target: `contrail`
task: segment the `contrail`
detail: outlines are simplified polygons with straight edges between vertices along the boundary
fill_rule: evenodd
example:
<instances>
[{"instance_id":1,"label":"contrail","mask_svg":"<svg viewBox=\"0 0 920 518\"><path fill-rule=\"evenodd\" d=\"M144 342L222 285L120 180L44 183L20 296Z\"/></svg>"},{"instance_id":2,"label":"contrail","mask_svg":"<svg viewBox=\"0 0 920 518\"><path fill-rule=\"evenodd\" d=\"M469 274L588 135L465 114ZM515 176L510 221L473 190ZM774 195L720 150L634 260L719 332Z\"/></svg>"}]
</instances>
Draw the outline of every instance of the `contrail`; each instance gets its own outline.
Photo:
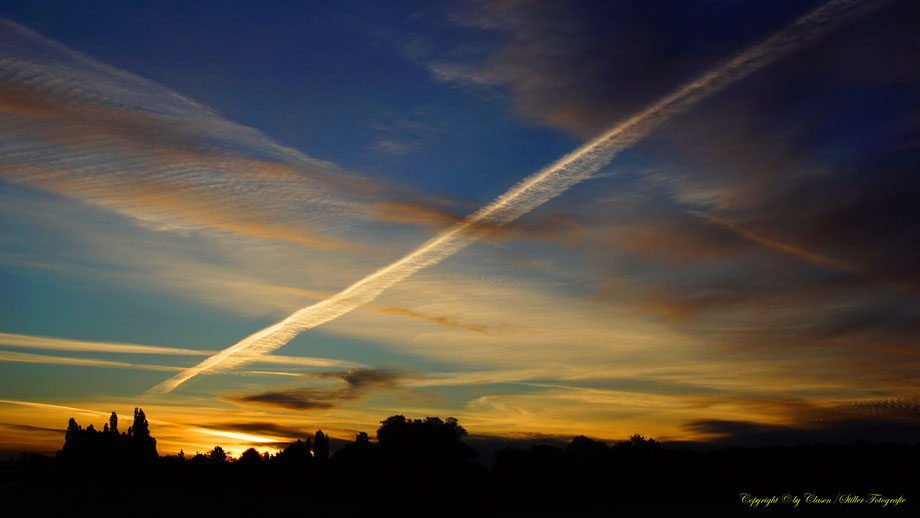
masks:
<instances>
[{"instance_id":1,"label":"contrail","mask_svg":"<svg viewBox=\"0 0 920 518\"><path fill-rule=\"evenodd\" d=\"M797 19L784 29L726 61L662 98L631 118L617 124L584 145L524 179L486 206L445 230L399 260L371 274L325 300L301 309L279 322L247 337L239 342L151 388L147 393L167 393L197 375L215 368L231 368L259 354L267 354L285 345L301 332L333 320L376 298L385 290L423 268L436 264L470 244L481 231L483 224L503 226L562 193L570 187L589 178L618 154L702 100L747 76L782 56L816 39L831 30L864 14L883 2L847 0L831 0ZM233 357L245 350L247 358Z\"/></svg>"},{"instance_id":2,"label":"contrail","mask_svg":"<svg viewBox=\"0 0 920 518\"><path fill-rule=\"evenodd\" d=\"M693 210L687 210L688 214L693 215L713 224L722 226L734 232L747 239L773 249L807 261L815 265L828 269L861 275L862 273L855 267L843 261L789 244L767 236L732 221L709 214Z\"/></svg>"}]
</instances>

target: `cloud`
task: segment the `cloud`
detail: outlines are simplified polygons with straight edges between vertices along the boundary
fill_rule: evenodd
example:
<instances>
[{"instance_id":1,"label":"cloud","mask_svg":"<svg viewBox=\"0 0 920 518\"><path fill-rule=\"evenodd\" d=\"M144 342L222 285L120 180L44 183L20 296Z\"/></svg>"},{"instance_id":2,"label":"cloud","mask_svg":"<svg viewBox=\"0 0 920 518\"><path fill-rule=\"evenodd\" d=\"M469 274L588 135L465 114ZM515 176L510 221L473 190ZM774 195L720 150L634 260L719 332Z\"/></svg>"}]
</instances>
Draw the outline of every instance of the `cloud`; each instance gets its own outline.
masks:
<instances>
[{"instance_id":1,"label":"cloud","mask_svg":"<svg viewBox=\"0 0 920 518\"><path fill-rule=\"evenodd\" d=\"M402 381L401 386L476 385L474 396L505 391L532 391L535 386L509 386L508 380L563 386L570 379L598 386L622 383L603 379L605 375L674 382L670 391L713 389L729 394L793 394L810 399L850 397L885 389L895 396L916 388L917 306L911 298L808 258L812 253L903 285L917 284L916 127L910 120L916 110L916 73L903 70L916 44L904 2L897 5L902 24L878 23L889 34L865 29L878 19L857 24L760 74L754 80L710 98L706 105L673 121L617 165L617 178L592 182L577 198L607 199L572 211L591 216L571 218L595 256L581 264L580 247L555 257L542 243L525 243L528 258L539 258L555 276L538 277L530 264L507 277L493 270L506 264L497 246L477 248L474 262L468 257L393 287L372 311L359 311L329 324L329 333L372 341L380 348L472 371ZM307 254L290 256L291 267L279 274L271 253L253 254L261 278L226 274L223 261L174 264L153 241L138 247L138 260L169 266L170 279L194 296L237 311L267 306L282 315L303 304L302 295L321 300L366 272L366 262L349 270L304 263ZM626 405L628 412L595 419L597 405L556 396L518 399L495 394L490 413L478 422L499 430L513 425L522 405L534 427L571 423L571 433L617 433L645 410ZM466 208L461 202L389 201L361 196L363 217L386 223L420 225L437 230L455 223ZM721 395L690 409L669 399L659 407L662 415L753 423L761 421ZM516 101L520 113L579 134L590 130L595 113L575 110L567 114ZM779 244L796 247L786 251L687 212L709 214ZM529 229L488 230L494 240L538 237L543 221ZM567 103L590 102L578 89L563 85L546 96ZM712 23L698 25L719 43L725 30L746 42L751 35L731 23L714 32ZM257 205L243 220L291 222L282 213L262 213ZM300 367L342 371L359 366L311 363L309 359L292 359ZM589 267L604 268L603 298L588 300L597 282ZM683 433L652 423L621 432ZM189 161L214 149L193 146L179 149ZM306 230L335 236L337 227L308 224ZM174 210L167 202L144 201L152 212ZM728 55L728 47L700 53L699 59ZM247 166L260 171L273 163L260 156ZM706 40L675 36L675 43L695 46ZM900 115L882 121L888 103ZM625 105L610 112L616 118L632 108ZM133 138L141 132L113 123ZM403 315L396 327L386 313ZM344 379L329 377L324 380L348 386ZM269 354L258 359L281 362L281 358ZM906 46L902 52L893 44L899 37ZM571 74L577 83L592 74ZM331 399L333 405L349 405L349 400ZM189 199L208 189L188 190ZM177 133L175 142L195 142ZM217 198L207 208L223 210ZM605 93L603 80L592 89ZM187 219L211 217L204 211ZM335 276L323 281L314 272ZM547 32L565 24L547 24ZM844 68L869 72L842 73Z\"/></svg>"},{"instance_id":2,"label":"cloud","mask_svg":"<svg viewBox=\"0 0 920 518\"><path fill-rule=\"evenodd\" d=\"M406 377L406 374L398 371L379 369L355 369L346 371L313 373L311 376L319 378L343 379L350 389L362 389L372 387L380 387L388 389L394 388L398 380Z\"/></svg>"},{"instance_id":3,"label":"cloud","mask_svg":"<svg viewBox=\"0 0 920 518\"><path fill-rule=\"evenodd\" d=\"M640 255L643 259L680 267L700 263L717 261L743 252L744 247L734 235L720 229L714 229L695 220L674 215L668 215L666 211L659 208L654 214L660 215L652 219L633 221L626 221L627 215L619 222L604 230L604 235L598 237L594 244L595 249L602 250L606 247L613 253L628 253ZM648 206L647 210L652 211L654 207Z\"/></svg>"},{"instance_id":4,"label":"cloud","mask_svg":"<svg viewBox=\"0 0 920 518\"><path fill-rule=\"evenodd\" d=\"M73 197L164 229L201 228L264 240L279 240L319 249L352 250L355 245L336 235L343 221L364 219L363 200L389 191L381 182L367 179L274 142L257 130L227 121L206 107L141 77L104 65L11 22L0 19L0 111L5 115L0 123L2 159L0 163L0 175L7 180Z\"/></svg>"},{"instance_id":5,"label":"cloud","mask_svg":"<svg viewBox=\"0 0 920 518\"><path fill-rule=\"evenodd\" d=\"M4 333L0 333L0 346L31 349L124 354L143 354L173 356L208 356L216 351L119 343L78 340L41 336ZM35 354L16 351L0 350L0 361L119 368L146 370L177 371L183 368L175 366L141 364L101 359L56 356L43 354ZM279 355L263 355L252 359L252 364L265 364L296 368L328 368L332 367L353 368L361 368L359 363L333 359L310 357L295 357ZM299 373L255 371L247 371L244 373L253 373L300 376Z\"/></svg>"},{"instance_id":6,"label":"cloud","mask_svg":"<svg viewBox=\"0 0 920 518\"><path fill-rule=\"evenodd\" d=\"M184 355L195 355L200 356L209 354L211 351L131 344L80 340L41 336L4 333L0 333L0 346L9 346L21 348L31 348L49 350L80 351L137 354Z\"/></svg>"},{"instance_id":7,"label":"cloud","mask_svg":"<svg viewBox=\"0 0 920 518\"><path fill-rule=\"evenodd\" d=\"M299 388L268 391L256 394L236 397L229 399L234 402L272 406L293 410L325 410L339 406L344 401L353 401L365 397L370 389L391 391L397 389L397 382L406 375L396 371L376 369L353 369L345 371L313 373L308 376L320 379L338 379L345 383L344 387L331 389L323 388Z\"/></svg>"},{"instance_id":8,"label":"cloud","mask_svg":"<svg viewBox=\"0 0 920 518\"><path fill-rule=\"evenodd\" d=\"M879 443L913 443L920 432L920 423L869 419L847 419L833 422L819 428L808 428L795 426L773 425L741 421L696 421L689 424L687 429L695 432L715 435L707 444L725 447L791 446L809 444L848 444L865 441Z\"/></svg>"},{"instance_id":9,"label":"cloud","mask_svg":"<svg viewBox=\"0 0 920 518\"><path fill-rule=\"evenodd\" d=\"M431 316L415 312L405 308L393 307L382 307L377 310L384 313L400 315L416 318L420 318L430 322L433 322L443 326L452 327L480 333L484 333L488 332L487 328L465 325L457 323L445 317L441 317Z\"/></svg>"},{"instance_id":10,"label":"cloud","mask_svg":"<svg viewBox=\"0 0 920 518\"><path fill-rule=\"evenodd\" d=\"M265 421L233 421L231 422L217 422L201 426L204 428L222 430L228 430L246 433L261 434L288 439L303 437L310 435L305 429L283 425L277 423Z\"/></svg>"},{"instance_id":11,"label":"cloud","mask_svg":"<svg viewBox=\"0 0 920 518\"><path fill-rule=\"evenodd\" d=\"M0 22L0 108L6 116L0 123L3 157L0 161L0 176L10 181L70 197L114 211L159 230L185 231L202 229L260 240L279 241L322 250L363 252L362 246L338 234L348 231L348 224L375 219L381 213L374 204L392 197L418 196L411 189L358 175L274 142L256 130L222 119L213 111L158 84L108 66L62 46L10 21Z\"/></svg>"},{"instance_id":12,"label":"cloud","mask_svg":"<svg viewBox=\"0 0 920 518\"><path fill-rule=\"evenodd\" d=\"M270 391L252 395L239 397L234 400L243 403L254 403L294 410L325 410L337 406L339 401L357 399L357 395L350 391L310 389L287 389L278 391Z\"/></svg>"},{"instance_id":13,"label":"cloud","mask_svg":"<svg viewBox=\"0 0 920 518\"><path fill-rule=\"evenodd\" d=\"M490 41L500 41L499 49L473 54L486 56L479 61L436 60L429 64L434 78L465 84L495 87L507 90L517 113L530 120L562 128L581 137L594 135L615 120L630 116L636 107L649 103L737 49L765 36L748 32L741 27L779 27L802 13L802 6L776 5L737 5L730 3L700 5L683 2L627 3L594 3L505 0L468 2L452 13L452 19L461 26L487 33Z\"/></svg>"},{"instance_id":14,"label":"cloud","mask_svg":"<svg viewBox=\"0 0 920 518\"><path fill-rule=\"evenodd\" d=\"M0 175L9 180L80 199L164 229L203 228L260 239L285 241L319 249L347 249L354 246L335 236L320 235L301 224L294 224L290 214L298 202L314 209L321 225L326 212L359 217L364 211L348 208L341 195L331 194L322 202L321 187L312 182L302 169L240 157L206 155L172 151L151 140L122 142L116 128L96 139L87 138L87 127L72 128L74 138L90 140L86 143L39 140L44 136L24 134L20 128L0 127L7 137L6 156L0 163ZM66 121L39 121L40 128L49 123L59 130L66 127ZM273 197L278 204L270 207L259 200L267 196ZM338 207L332 202L336 197L342 200Z\"/></svg>"},{"instance_id":15,"label":"cloud","mask_svg":"<svg viewBox=\"0 0 920 518\"><path fill-rule=\"evenodd\" d=\"M746 326L754 330L734 342L757 342L759 352L781 347L788 335L776 336L772 346L762 339L764 328L799 328L800 338L838 324L845 328L847 318L896 311L895 321L915 318L920 310L914 301L920 283L915 266L920 259L917 199L920 187L913 170L920 156L915 137L920 129L920 99L913 88L920 76L908 57L920 52L910 21L920 14L915 3L880 3L878 10L770 65L770 69L707 100L705 108L682 115L647 139L629 163L618 164L617 182L596 182L592 218L583 220L583 242L591 244L595 269L599 270L598 299L634 304L694 332ZM677 2L636 5L502 1L472 2L454 12L454 21L496 46L431 62L434 77L475 88L486 86L505 93L519 116L579 135L591 135L609 118L625 118L638 106L737 47L762 36L751 32L780 24L804 5L761 3L700 5ZM886 333L882 325L874 327L878 338L915 342L907 333Z\"/></svg>"},{"instance_id":16,"label":"cloud","mask_svg":"<svg viewBox=\"0 0 920 518\"><path fill-rule=\"evenodd\" d=\"M305 367L341 367L352 368L361 367L358 363L342 360L325 358L307 357L296 357L280 355L263 355L249 359L253 363L260 363L278 365Z\"/></svg>"},{"instance_id":17,"label":"cloud","mask_svg":"<svg viewBox=\"0 0 920 518\"><path fill-rule=\"evenodd\" d=\"M182 371L184 367L168 365L143 364L101 359L74 357L68 357L0 350L0 362L28 363L122 369L171 372ZM277 365L290 368L345 367L357 365L352 362L314 358L264 355L256 358L252 358L251 363ZM250 370L241 370L237 374L247 375L302 376L298 372ZM205 355L214 351L201 351L201 355Z\"/></svg>"},{"instance_id":18,"label":"cloud","mask_svg":"<svg viewBox=\"0 0 920 518\"><path fill-rule=\"evenodd\" d=\"M372 147L375 150L385 154L397 156L406 154L412 151L418 147L420 143L408 141L400 141L388 139L382 139L374 143Z\"/></svg>"},{"instance_id":19,"label":"cloud","mask_svg":"<svg viewBox=\"0 0 920 518\"><path fill-rule=\"evenodd\" d=\"M845 444L864 441L875 442L914 443L920 428L920 403L916 397L888 400L863 400L832 404L817 404L800 401L778 402L780 407L785 407L786 423L772 424L747 421L712 419L695 420L686 424L687 430L709 436L708 443L723 446L786 446L817 443Z\"/></svg>"},{"instance_id":20,"label":"cloud","mask_svg":"<svg viewBox=\"0 0 920 518\"><path fill-rule=\"evenodd\" d=\"M0 423L0 425L9 428L30 433L43 434L57 435L59 436L65 433L66 430L63 428L59 429L29 425L6 423Z\"/></svg>"},{"instance_id":21,"label":"cloud","mask_svg":"<svg viewBox=\"0 0 920 518\"><path fill-rule=\"evenodd\" d=\"M91 367L114 368L159 371L181 371L182 367L160 365L142 364L98 359L80 358L75 358L7 351L0 351L0 362L34 363Z\"/></svg>"},{"instance_id":22,"label":"cloud","mask_svg":"<svg viewBox=\"0 0 920 518\"><path fill-rule=\"evenodd\" d=\"M472 225L473 231L484 241L499 241L521 239L558 240L564 243L571 243L575 241L581 229L580 225L570 216L557 212L546 213L542 212L508 224L498 225L486 221L476 222ZM455 209L458 213L462 207L445 207L443 203L426 202L380 201L372 204L375 218L381 221L421 225L440 230L463 221L464 217L457 213L453 213L448 209ZM462 209L468 212L473 210L464 205Z\"/></svg>"},{"instance_id":23,"label":"cloud","mask_svg":"<svg viewBox=\"0 0 920 518\"><path fill-rule=\"evenodd\" d=\"M561 194L573 186L590 178L620 153L710 96L741 80L777 59L848 21L865 14L872 6L855 6L845 0L831 0L797 19L783 29L679 87L626 120L616 124L577 149L524 179L500 196L468 217L447 229L402 258L356 282L330 298L299 310L282 320L249 336L197 365L151 388L151 392L168 393L198 374L218 368L231 368L240 362L233 356L243 352L266 354L284 346L300 333L345 315L358 306L375 300L382 292L424 268L438 263L469 245L476 236L476 226L483 222L492 225L503 225L511 222Z\"/></svg>"},{"instance_id":24,"label":"cloud","mask_svg":"<svg viewBox=\"0 0 920 518\"><path fill-rule=\"evenodd\" d=\"M488 330L484 327L461 324L445 316L434 316L421 313L405 308L400 307L384 306L369 303L361 306L364 309L380 313L416 318L444 326L456 328L485 334ZM321 300L329 297L333 294L309 290L279 286L272 286L271 288L304 296L312 299Z\"/></svg>"},{"instance_id":25,"label":"cloud","mask_svg":"<svg viewBox=\"0 0 920 518\"><path fill-rule=\"evenodd\" d=\"M819 266L849 273L859 273L856 268L838 259L832 258L813 251L806 250L797 246L774 239L736 223L710 214L706 214L698 211L691 211L687 213L701 218L711 223L719 225L729 229L745 238L765 246L802 259Z\"/></svg>"}]
</instances>

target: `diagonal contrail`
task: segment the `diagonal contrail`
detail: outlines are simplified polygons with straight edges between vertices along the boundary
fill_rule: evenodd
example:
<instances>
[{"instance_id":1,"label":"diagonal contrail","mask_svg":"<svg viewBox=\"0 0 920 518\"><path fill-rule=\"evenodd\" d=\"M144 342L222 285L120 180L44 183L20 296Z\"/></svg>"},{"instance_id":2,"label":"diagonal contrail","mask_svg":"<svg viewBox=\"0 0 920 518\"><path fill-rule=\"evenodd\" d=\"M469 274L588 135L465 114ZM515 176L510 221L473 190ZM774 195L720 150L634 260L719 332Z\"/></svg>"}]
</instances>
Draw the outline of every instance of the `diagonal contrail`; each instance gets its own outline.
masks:
<instances>
[{"instance_id":1,"label":"diagonal contrail","mask_svg":"<svg viewBox=\"0 0 920 518\"><path fill-rule=\"evenodd\" d=\"M442 232L399 260L371 274L325 300L299 310L283 320L245 338L239 342L151 388L147 393L167 393L198 374L217 368L231 368L251 359L254 355L270 353L286 344L301 332L333 320L376 298L385 290L423 268L436 264L470 244L484 225L505 225L562 193L570 187L589 178L618 154L710 95L723 89L788 53L880 5L882 1L831 0L797 19L788 26L667 95L628 120L619 123L586 144L526 178L489 204ZM234 356L245 351L246 357Z\"/></svg>"},{"instance_id":2,"label":"diagonal contrail","mask_svg":"<svg viewBox=\"0 0 920 518\"><path fill-rule=\"evenodd\" d=\"M693 210L687 210L688 214L698 217L710 223L724 227L751 241L801 259L823 268L858 275L863 275L858 268L846 262L775 239L738 223L710 214Z\"/></svg>"}]
</instances>

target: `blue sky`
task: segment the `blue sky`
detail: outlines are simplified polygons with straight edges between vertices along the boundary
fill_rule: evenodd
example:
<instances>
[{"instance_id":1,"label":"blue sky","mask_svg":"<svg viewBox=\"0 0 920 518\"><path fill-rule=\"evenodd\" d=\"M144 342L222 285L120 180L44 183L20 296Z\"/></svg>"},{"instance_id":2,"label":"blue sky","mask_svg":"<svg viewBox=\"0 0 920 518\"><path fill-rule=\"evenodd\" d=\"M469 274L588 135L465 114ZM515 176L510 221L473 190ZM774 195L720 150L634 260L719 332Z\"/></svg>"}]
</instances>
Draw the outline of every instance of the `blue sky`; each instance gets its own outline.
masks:
<instances>
[{"instance_id":1,"label":"blue sky","mask_svg":"<svg viewBox=\"0 0 920 518\"><path fill-rule=\"evenodd\" d=\"M195 429L225 430L243 421L280 423L307 431L321 426L345 438L394 413L456 416L471 430L487 433L583 433L613 440L638 431L671 441L725 439L737 422L816 430L850 420L913 421L916 399L916 278L918 107L913 7L906 2L841 3L827 30L695 105L623 151L594 175L506 226L489 229L472 245L384 291L380 298L298 337L261 360L197 377L168 394L150 395L146 389L309 304L321 301L401 257L559 157L824 4L759 2L546 3L509 1L426 3L137 3L22 2L0 8L0 143L0 280L0 416L6 425L66 423L67 409L126 412L139 403L162 424L164 449L204 447L214 438ZM1 448L54 447L59 437L26 438L6 427Z\"/></svg>"}]
</instances>

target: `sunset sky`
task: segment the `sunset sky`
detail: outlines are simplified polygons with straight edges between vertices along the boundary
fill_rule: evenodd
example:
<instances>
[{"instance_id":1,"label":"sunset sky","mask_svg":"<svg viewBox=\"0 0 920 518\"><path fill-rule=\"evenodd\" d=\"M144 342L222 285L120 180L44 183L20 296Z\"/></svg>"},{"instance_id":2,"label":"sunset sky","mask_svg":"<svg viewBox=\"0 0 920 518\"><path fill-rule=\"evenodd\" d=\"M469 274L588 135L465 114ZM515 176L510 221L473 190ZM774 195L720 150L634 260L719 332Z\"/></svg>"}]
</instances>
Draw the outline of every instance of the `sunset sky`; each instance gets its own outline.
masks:
<instances>
[{"instance_id":1,"label":"sunset sky","mask_svg":"<svg viewBox=\"0 0 920 518\"><path fill-rule=\"evenodd\" d=\"M0 454L59 450L68 418L100 427L115 410L127 428L135 406L144 408L160 453L206 451L218 443L236 455L251 445L264 452L321 428L339 439L374 430L387 415L455 417L473 434L519 437L585 435L613 441L638 432L666 441L762 442L915 438L920 424L920 84L920 3L906 1L496 2L4 2L0 9ZM476 238L386 285L334 317L261 355L249 350L168 390L152 389L302 308L320 303L406 256L458 224L468 224L461 239ZM618 125L657 120L579 181L557 188L509 222L464 220L531 175ZM656 108L658 101L707 76L720 83L678 109ZM742 75L725 72L726 62L767 49Z\"/></svg>"}]
</instances>

